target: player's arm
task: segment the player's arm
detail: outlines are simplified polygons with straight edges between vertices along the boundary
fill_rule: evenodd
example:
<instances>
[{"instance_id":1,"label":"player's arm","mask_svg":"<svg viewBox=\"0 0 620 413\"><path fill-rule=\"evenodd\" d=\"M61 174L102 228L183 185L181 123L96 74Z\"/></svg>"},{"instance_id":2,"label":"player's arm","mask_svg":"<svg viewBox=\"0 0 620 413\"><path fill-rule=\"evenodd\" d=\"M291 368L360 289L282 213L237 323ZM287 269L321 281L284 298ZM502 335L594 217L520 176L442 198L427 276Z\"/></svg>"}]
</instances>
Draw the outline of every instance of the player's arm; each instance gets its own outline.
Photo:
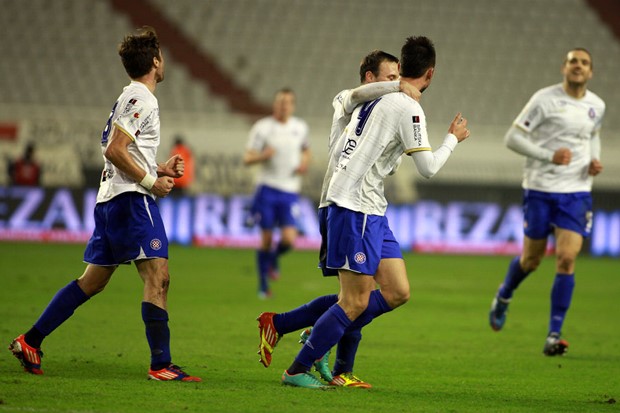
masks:
<instances>
[{"instance_id":1,"label":"player's arm","mask_svg":"<svg viewBox=\"0 0 620 413\"><path fill-rule=\"evenodd\" d=\"M151 175L136 163L128 151L128 146L134 142L130 135L120 128L115 126L113 130L107 146L104 155L113 165L153 194L159 197L166 197L174 185L174 180L169 177L163 177L157 178Z\"/></svg>"},{"instance_id":2,"label":"player's arm","mask_svg":"<svg viewBox=\"0 0 620 413\"><path fill-rule=\"evenodd\" d=\"M301 155L301 159L299 167L295 170L295 173L298 174L302 175L306 173L310 164L311 154L309 147L304 147L302 150Z\"/></svg>"},{"instance_id":3,"label":"player's arm","mask_svg":"<svg viewBox=\"0 0 620 413\"><path fill-rule=\"evenodd\" d=\"M541 147L535 144L530 140L527 132L515 124L509 129L504 138L506 146L510 149L519 154L542 161L549 162L560 165L567 165L571 159L571 151L567 148L560 148L555 151Z\"/></svg>"},{"instance_id":4,"label":"player's arm","mask_svg":"<svg viewBox=\"0 0 620 413\"><path fill-rule=\"evenodd\" d=\"M594 176L598 175L603 170L603 166L600 160L601 151L600 136L598 130L592 138L590 143L591 151L591 161L589 165L588 172L589 175Z\"/></svg>"},{"instance_id":5,"label":"player's arm","mask_svg":"<svg viewBox=\"0 0 620 413\"><path fill-rule=\"evenodd\" d=\"M260 152L254 149L247 149L244 154L243 161L246 166L267 161L272 157L275 152L273 148L269 146L265 146Z\"/></svg>"},{"instance_id":6,"label":"player's arm","mask_svg":"<svg viewBox=\"0 0 620 413\"><path fill-rule=\"evenodd\" d=\"M443 166L447 161L458 143L468 138L470 133L467 127L467 119L463 118L459 112L452 122L449 128L448 133L444 138L442 145L433 152L430 147L421 147L407 152L408 155L411 155L418 171L424 177L429 179L435 175Z\"/></svg>"}]
</instances>

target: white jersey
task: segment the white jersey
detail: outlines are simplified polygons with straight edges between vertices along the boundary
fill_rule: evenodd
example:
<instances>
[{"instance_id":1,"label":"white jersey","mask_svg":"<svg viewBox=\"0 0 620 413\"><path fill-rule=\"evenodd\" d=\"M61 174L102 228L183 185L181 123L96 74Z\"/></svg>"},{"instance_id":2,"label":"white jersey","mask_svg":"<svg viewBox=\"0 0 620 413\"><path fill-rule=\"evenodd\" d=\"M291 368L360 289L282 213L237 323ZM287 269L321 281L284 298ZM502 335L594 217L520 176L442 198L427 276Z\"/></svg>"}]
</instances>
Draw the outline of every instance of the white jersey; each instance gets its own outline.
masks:
<instances>
[{"instance_id":1,"label":"white jersey","mask_svg":"<svg viewBox=\"0 0 620 413\"><path fill-rule=\"evenodd\" d=\"M352 90L343 90L334 97L332 104L334 111L328 145L328 160L329 158L327 169L323 182L320 197L319 208L328 206L327 197L327 190L336 165L341 152L336 149L336 143L350 121L352 114L347 112L344 107L344 103L346 96L350 94Z\"/></svg>"},{"instance_id":2,"label":"white jersey","mask_svg":"<svg viewBox=\"0 0 620 413\"><path fill-rule=\"evenodd\" d=\"M525 162L523 188L548 192L565 193L591 191L592 185L592 176L588 175L588 168L592 158L591 143L593 139L597 139L605 110L605 102L595 94L589 91L580 99L573 98L565 92L561 83L541 89L535 93L514 122L515 126L527 132L532 143L553 152L562 147L568 147L572 153L570 165L557 165L550 162L527 157Z\"/></svg>"},{"instance_id":3,"label":"white jersey","mask_svg":"<svg viewBox=\"0 0 620 413\"><path fill-rule=\"evenodd\" d=\"M309 130L307 123L296 117L289 118L286 123L280 122L273 117L266 117L255 123L250 132L247 148L259 152L268 146L274 149L274 155L265 162L261 163L261 168L256 183L264 185L286 192L297 193L301 190L301 177L296 171L301 164L302 152L309 148L308 134Z\"/></svg>"},{"instance_id":4,"label":"white jersey","mask_svg":"<svg viewBox=\"0 0 620 413\"><path fill-rule=\"evenodd\" d=\"M160 143L160 123L158 102L156 98L146 86L139 82L133 81L126 86L113 107L109 120L102 134L101 144L103 153L105 153L113 128L119 129L134 141L128 147L129 153L135 162L152 176L157 177L157 169L156 156L158 147ZM155 198L153 194L144 188L132 178L126 175L104 157L105 165L97 197L97 203L105 202L122 193L129 192L140 192Z\"/></svg>"},{"instance_id":5,"label":"white jersey","mask_svg":"<svg viewBox=\"0 0 620 413\"><path fill-rule=\"evenodd\" d=\"M428 139L425 115L419 103L402 93L389 93L380 98L357 107L353 113L350 121L337 143L340 152L328 187L326 201L351 210L374 215L384 215L387 208L387 202L385 198L383 180L393 169L403 153L410 155L416 151L432 151Z\"/></svg>"}]
</instances>

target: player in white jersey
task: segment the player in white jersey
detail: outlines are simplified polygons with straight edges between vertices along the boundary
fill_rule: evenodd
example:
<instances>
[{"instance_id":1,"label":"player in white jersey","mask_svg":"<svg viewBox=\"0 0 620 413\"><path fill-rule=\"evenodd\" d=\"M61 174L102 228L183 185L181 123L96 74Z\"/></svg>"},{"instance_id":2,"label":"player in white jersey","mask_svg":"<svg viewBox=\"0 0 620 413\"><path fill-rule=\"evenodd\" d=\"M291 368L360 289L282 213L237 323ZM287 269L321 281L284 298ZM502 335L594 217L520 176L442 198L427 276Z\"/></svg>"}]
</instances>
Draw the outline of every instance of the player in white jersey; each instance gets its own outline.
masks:
<instances>
[{"instance_id":1,"label":"player in white jersey","mask_svg":"<svg viewBox=\"0 0 620 413\"><path fill-rule=\"evenodd\" d=\"M427 140L424 112L417 102L401 93L393 93L384 96L355 109L350 122L336 144L341 152L327 191L328 210L327 225L327 268L338 269L340 286L338 302L330 307L317 321L310 335L293 363L282 375L282 383L311 389L324 387L308 371L315 361L323 356L349 329L368 324L375 317L391 310L380 290L376 290L374 276L380 264L384 264L386 273L399 279L407 277L401 251L384 215L383 179L395 168L401 155L411 155L419 172L426 177L431 177L441 168L457 144L468 137L467 121L459 113L449 126L449 132L440 148L433 152ZM435 49L428 37L409 37L401 51L400 78L424 92L433 79L435 61ZM345 185L349 185L350 195L345 194ZM388 119L393 123L383 122Z\"/></svg>"},{"instance_id":2,"label":"player in white jersey","mask_svg":"<svg viewBox=\"0 0 620 413\"><path fill-rule=\"evenodd\" d=\"M421 92L405 81L398 81L398 58L381 50L374 50L362 59L360 66L360 80L363 85L353 89L344 90L337 94L332 103L334 112L328 145L329 158L338 157L340 153L334 144L351 119L351 115L356 106L364 102L375 99L389 93L401 91L418 100ZM321 314L338 301L338 296L334 294L320 297L293 310L283 313L264 312L258 317L260 338L259 347L260 361L266 368L270 365L272 351L279 337L306 327L312 326ZM370 384L353 375L353 366L358 345L361 339L361 328L345 332L338 344L338 351L333 370L329 369L329 352L315 363L315 367L325 381L333 385L348 387L371 388ZM381 288L384 296L392 308L404 303L409 295L409 286L406 278L403 282L387 277L383 278L380 266L375 277ZM326 197L327 187L333 171L329 169L325 176L318 213L322 243L320 251L320 266L325 276L338 275L336 271L327 270L324 265L324 256L326 252L326 226L327 206ZM312 331L308 329L302 333L302 342Z\"/></svg>"},{"instance_id":3,"label":"player in white jersey","mask_svg":"<svg viewBox=\"0 0 620 413\"><path fill-rule=\"evenodd\" d=\"M589 236L592 222L592 200L591 196L592 178L601 172L599 133L606 106L599 97L587 89L587 83L593 75L591 54L583 48L569 50L562 66L563 82L540 90L533 95L506 135L507 147L526 157L523 180L524 196L524 237L522 254L511 261L505 278L492 303L489 319L492 330L499 331L504 325L508 306L514 291L526 277L538 267L546 252L547 240L550 235L555 236L556 273L551 295L551 308L548 335L542 352L547 356L562 355L568 350L568 343L561 338L561 329L570 304L574 287L575 260L582 247L584 238Z\"/></svg>"},{"instance_id":4,"label":"player in white jersey","mask_svg":"<svg viewBox=\"0 0 620 413\"><path fill-rule=\"evenodd\" d=\"M260 164L261 168L257 179L257 187L251 211L254 221L261 227L261 244L257 252L258 292L259 298L267 298L271 295L268 278L275 279L279 278L279 257L293 248L297 233L297 220L299 213L298 199L301 188L302 175L306 173L310 159L310 147L308 137L309 130L306 122L293 115L295 110L295 94L290 88L283 88L277 92L274 98L272 115L256 122L251 129L244 159L246 165ZM280 239L277 245L273 246L273 233L276 227L280 227Z\"/></svg>"},{"instance_id":5,"label":"player in white jersey","mask_svg":"<svg viewBox=\"0 0 620 413\"><path fill-rule=\"evenodd\" d=\"M158 102L154 95L156 84L164 80L164 61L155 30L144 26L137 34L126 36L119 48L119 55L131 81L115 103L101 138L101 144L105 164L95 208L95 228L84 254L84 261L88 264L82 276L59 290L31 329L14 340L9 347L27 372L41 375L41 342L73 314L75 310L90 298L104 289L120 264L134 263L144 283L142 309L142 316L151 353L151 361L147 378L164 381L174 380L196 382L202 379L189 375L171 361L170 348L170 332L168 327L167 294L170 279L168 271L168 241L155 199L168 195L174 184L173 179L183 175L184 161L178 155L159 165L155 161L160 139Z\"/></svg>"}]
</instances>

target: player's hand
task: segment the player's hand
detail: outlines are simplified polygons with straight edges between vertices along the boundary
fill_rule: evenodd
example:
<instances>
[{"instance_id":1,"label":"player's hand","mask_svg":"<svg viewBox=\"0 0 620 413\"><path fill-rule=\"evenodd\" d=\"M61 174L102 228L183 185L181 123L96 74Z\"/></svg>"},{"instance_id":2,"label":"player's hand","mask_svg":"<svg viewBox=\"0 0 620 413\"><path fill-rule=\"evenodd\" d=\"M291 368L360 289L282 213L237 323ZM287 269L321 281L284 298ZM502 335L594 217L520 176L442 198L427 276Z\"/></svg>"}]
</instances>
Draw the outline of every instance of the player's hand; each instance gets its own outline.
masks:
<instances>
[{"instance_id":1,"label":"player's hand","mask_svg":"<svg viewBox=\"0 0 620 413\"><path fill-rule=\"evenodd\" d=\"M150 191L158 197L166 197L174 187L174 178L167 176L158 177Z\"/></svg>"},{"instance_id":2,"label":"player's hand","mask_svg":"<svg viewBox=\"0 0 620 413\"><path fill-rule=\"evenodd\" d=\"M157 172L161 175L176 178L181 178L184 174L184 161L180 154L176 154L167 161L161 165L161 169Z\"/></svg>"},{"instance_id":3,"label":"player's hand","mask_svg":"<svg viewBox=\"0 0 620 413\"><path fill-rule=\"evenodd\" d=\"M553 156L552 162L555 164L560 165L567 165L570 163L572 156L570 149L564 147L556 150Z\"/></svg>"},{"instance_id":4,"label":"player's hand","mask_svg":"<svg viewBox=\"0 0 620 413\"><path fill-rule=\"evenodd\" d=\"M470 132L467 128L467 119L463 117L459 111L455 117L450 126L448 132L456 136L459 143L466 139L470 136Z\"/></svg>"},{"instance_id":5,"label":"player's hand","mask_svg":"<svg viewBox=\"0 0 620 413\"><path fill-rule=\"evenodd\" d=\"M269 160L275 153L275 150L270 146L265 146L261 152L260 156L263 161Z\"/></svg>"},{"instance_id":6,"label":"player's hand","mask_svg":"<svg viewBox=\"0 0 620 413\"><path fill-rule=\"evenodd\" d=\"M421 95L421 93L418 89L407 82L400 80L399 84L400 92L402 92L406 94L406 95L419 102Z\"/></svg>"},{"instance_id":7,"label":"player's hand","mask_svg":"<svg viewBox=\"0 0 620 413\"><path fill-rule=\"evenodd\" d=\"M589 165L588 171L588 175L595 176L602 172L603 168L602 163L597 159L592 159Z\"/></svg>"}]
</instances>

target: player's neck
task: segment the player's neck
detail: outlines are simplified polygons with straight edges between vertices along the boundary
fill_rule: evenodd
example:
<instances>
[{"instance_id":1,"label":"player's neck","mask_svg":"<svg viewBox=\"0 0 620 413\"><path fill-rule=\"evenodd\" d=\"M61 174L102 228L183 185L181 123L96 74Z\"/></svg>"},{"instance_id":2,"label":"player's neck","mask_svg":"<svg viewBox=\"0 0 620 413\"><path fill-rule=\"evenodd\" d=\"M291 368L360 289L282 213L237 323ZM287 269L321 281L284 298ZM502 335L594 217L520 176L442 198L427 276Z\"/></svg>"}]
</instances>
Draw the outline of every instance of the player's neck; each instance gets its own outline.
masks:
<instances>
[{"instance_id":1,"label":"player's neck","mask_svg":"<svg viewBox=\"0 0 620 413\"><path fill-rule=\"evenodd\" d=\"M581 83L577 84L568 82L565 80L563 83L563 88L566 93L570 96L576 99L580 99L584 97L587 91L587 87L585 83Z\"/></svg>"},{"instance_id":2,"label":"player's neck","mask_svg":"<svg viewBox=\"0 0 620 413\"><path fill-rule=\"evenodd\" d=\"M148 88L150 92L154 94L156 88L157 82L155 78L155 77L150 74L145 75L139 78L132 79L132 80L143 84Z\"/></svg>"}]
</instances>

